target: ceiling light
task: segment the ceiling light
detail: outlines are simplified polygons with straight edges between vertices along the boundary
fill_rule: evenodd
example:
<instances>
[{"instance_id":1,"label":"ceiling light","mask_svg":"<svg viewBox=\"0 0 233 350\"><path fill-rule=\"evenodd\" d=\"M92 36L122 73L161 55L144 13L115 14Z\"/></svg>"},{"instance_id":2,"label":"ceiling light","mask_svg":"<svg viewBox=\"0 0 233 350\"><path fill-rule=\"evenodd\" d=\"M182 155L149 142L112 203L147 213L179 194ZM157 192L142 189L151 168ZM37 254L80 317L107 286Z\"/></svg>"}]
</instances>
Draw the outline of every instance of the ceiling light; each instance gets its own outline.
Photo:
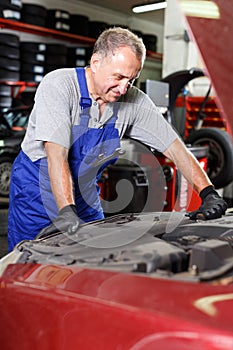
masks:
<instances>
[{"instance_id":1,"label":"ceiling light","mask_svg":"<svg viewBox=\"0 0 233 350\"><path fill-rule=\"evenodd\" d=\"M186 16L198 17L207 18L217 19L220 18L220 14L218 6L214 1L206 0L191 0L193 1L187 0L180 0L180 4L182 9Z\"/></svg>"},{"instance_id":2,"label":"ceiling light","mask_svg":"<svg viewBox=\"0 0 233 350\"><path fill-rule=\"evenodd\" d=\"M133 12L136 13L141 13L151 11L163 9L167 7L167 2L164 0L163 1L159 1L151 3L152 2L147 3L149 2L143 4L134 6L132 9Z\"/></svg>"}]
</instances>

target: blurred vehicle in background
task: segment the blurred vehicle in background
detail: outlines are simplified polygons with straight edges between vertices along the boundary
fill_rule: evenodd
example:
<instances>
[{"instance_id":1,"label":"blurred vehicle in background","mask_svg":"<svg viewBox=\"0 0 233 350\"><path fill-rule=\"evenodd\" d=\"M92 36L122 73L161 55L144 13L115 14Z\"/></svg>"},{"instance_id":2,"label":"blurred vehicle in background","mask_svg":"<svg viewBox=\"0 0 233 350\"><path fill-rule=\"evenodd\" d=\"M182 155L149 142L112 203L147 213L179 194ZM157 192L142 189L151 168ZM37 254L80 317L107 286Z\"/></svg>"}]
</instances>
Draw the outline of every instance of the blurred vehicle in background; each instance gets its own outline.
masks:
<instances>
[{"instance_id":1,"label":"blurred vehicle in background","mask_svg":"<svg viewBox=\"0 0 233 350\"><path fill-rule=\"evenodd\" d=\"M19 152L20 151L21 143L25 134L26 129L30 112L32 107L23 105L17 107L5 108L0 109L0 197L9 197L9 187L10 175L13 161Z\"/></svg>"}]
</instances>

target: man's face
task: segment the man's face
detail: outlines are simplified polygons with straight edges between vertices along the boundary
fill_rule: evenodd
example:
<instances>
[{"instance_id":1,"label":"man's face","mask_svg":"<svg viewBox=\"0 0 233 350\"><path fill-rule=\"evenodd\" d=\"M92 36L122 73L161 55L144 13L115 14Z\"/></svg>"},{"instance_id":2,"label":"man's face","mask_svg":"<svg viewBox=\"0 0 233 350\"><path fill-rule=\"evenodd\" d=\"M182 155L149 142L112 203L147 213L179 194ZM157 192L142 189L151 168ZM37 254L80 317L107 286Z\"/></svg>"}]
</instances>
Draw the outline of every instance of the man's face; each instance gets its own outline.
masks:
<instances>
[{"instance_id":1,"label":"man's face","mask_svg":"<svg viewBox=\"0 0 233 350\"><path fill-rule=\"evenodd\" d=\"M141 62L135 55L130 48L126 47L121 47L115 54L107 58L103 59L97 54L93 54L91 61L92 78L93 92L94 97L100 98L103 102L114 102L119 100L120 96L125 94L130 87L138 76L141 69Z\"/></svg>"}]
</instances>

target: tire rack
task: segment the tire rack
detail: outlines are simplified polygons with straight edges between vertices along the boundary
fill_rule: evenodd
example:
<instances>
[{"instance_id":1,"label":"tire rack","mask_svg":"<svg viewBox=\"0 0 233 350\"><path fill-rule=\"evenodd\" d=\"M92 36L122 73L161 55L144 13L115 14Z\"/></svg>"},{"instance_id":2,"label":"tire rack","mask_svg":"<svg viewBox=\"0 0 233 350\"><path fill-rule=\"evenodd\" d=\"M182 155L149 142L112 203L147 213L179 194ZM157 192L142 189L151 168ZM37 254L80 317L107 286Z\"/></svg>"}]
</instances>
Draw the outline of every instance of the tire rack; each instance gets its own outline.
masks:
<instances>
[{"instance_id":1,"label":"tire rack","mask_svg":"<svg viewBox=\"0 0 233 350\"><path fill-rule=\"evenodd\" d=\"M24 23L17 21L0 18L0 28L5 29L9 29L17 31L24 32L36 35L55 38L55 39L68 41L72 43L78 43L85 44L90 46L94 45L96 39L84 36L74 34L60 31L52 29ZM147 59L151 61L162 62L163 55L161 53L157 53L149 50L147 50Z\"/></svg>"},{"instance_id":2,"label":"tire rack","mask_svg":"<svg viewBox=\"0 0 233 350\"><path fill-rule=\"evenodd\" d=\"M0 81L0 85L7 85L11 87L11 96L15 98L19 98L20 96L24 91L27 87L35 87L35 89L38 85L38 83L31 82L15 81ZM15 90L18 89L17 91Z\"/></svg>"}]
</instances>

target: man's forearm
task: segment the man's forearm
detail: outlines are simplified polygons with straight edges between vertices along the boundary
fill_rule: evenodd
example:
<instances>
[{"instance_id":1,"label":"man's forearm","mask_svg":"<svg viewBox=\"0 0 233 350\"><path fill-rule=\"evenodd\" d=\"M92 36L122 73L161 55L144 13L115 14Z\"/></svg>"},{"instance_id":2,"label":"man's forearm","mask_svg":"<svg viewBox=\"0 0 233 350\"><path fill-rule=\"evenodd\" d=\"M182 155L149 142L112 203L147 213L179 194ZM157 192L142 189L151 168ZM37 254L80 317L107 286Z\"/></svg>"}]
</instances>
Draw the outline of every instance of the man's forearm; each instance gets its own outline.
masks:
<instances>
[{"instance_id":1,"label":"man's forearm","mask_svg":"<svg viewBox=\"0 0 233 350\"><path fill-rule=\"evenodd\" d=\"M49 169L49 173L51 181L51 185L54 196L59 210L65 206L72 204L74 204L73 187L72 178L70 172L69 167L67 162L64 162L61 169L57 169L56 167L52 167Z\"/></svg>"},{"instance_id":2,"label":"man's forearm","mask_svg":"<svg viewBox=\"0 0 233 350\"><path fill-rule=\"evenodd\" d=\"M202 189L212 184L205 171L201 167L198 161L190 151L188 150L180 139L176 139L173 143L164 153L164 155L173 161L184 176L194 188L199 194Z\"/></svg>"},{"instance_id":3,"label":"man's forearm","mask_svg":"<svg viewBox=\"0 0 233 350\"><path fill-rule=\"evenodd\" d=\"M52 191L53 193L59 210L66 206L74 203L74 194L73 183L71 174L67 158L68 154L67 150L58 145L46 142L45 147L48 160L48 168L50 179Z\"/></svg>"}]
</instances>

